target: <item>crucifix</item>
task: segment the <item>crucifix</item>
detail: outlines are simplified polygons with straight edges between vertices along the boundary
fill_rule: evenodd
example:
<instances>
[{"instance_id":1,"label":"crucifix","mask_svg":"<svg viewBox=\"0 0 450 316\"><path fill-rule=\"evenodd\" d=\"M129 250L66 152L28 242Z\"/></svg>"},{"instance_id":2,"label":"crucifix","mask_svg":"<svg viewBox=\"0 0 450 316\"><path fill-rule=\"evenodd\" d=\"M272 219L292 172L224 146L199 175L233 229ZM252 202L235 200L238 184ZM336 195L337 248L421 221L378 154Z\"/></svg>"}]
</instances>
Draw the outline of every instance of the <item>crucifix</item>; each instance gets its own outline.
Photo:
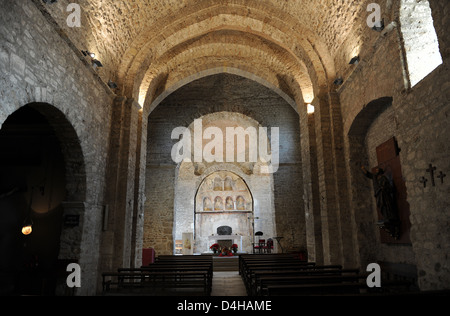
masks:
<instances>
[{"instance_id":1,"label":"crucifix","mask_svg":"<svg viewBox=\"0 0 450 316\"><path fill-rule=\"evenodd\" d=\"M420 182L421 183L425 186L423 187L426 188L426 184L428 180L424 177L421 177Z\"/></svg>"},{"instance_id":2,"label":"crucifix","mask_svg":"<svg viewBox=\"0 0 450 316\"><path fill-rule=\"evenodd\" d=\"M436 167L433 167L431 163L429 166L429 169L426 170L426 172L429 172L431 176L431 180L432 186L435 186L434 171L436 171Z\"/></svg>"},{"instance_id":3,"label":"crucifix","mask_svg":"<svg viewBox=\"0 0 450 316\"><path fill-rule=\"evenodd\" d=\"M441 180L441 184L445 183L444 182L444 178L446 177L446 173L445 175L441 170L439 176L436 177L439 178Z\"/></svg>"}]
</instances>

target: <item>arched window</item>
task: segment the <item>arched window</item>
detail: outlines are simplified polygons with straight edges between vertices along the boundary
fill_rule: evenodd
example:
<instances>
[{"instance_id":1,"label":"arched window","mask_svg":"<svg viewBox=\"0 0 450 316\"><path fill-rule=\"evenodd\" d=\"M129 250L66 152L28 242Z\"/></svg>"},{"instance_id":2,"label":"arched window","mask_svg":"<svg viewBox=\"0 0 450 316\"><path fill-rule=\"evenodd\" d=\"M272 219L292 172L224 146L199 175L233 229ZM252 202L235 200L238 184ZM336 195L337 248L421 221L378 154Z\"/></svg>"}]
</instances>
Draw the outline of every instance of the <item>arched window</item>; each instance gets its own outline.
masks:
<instances>
[{"instance_id":1,"label":"arched window","mask_svg":"<svg viewBox=\"0 0 450 316\"><path fill-rule=\"evenodd\" d=\"M403 37L409 75L409 78L412 88L436 68L443 63L439 48L438 38L435 30L429 1L425 0L420 1L416 0L401 0L400 14L401 30Z\"/></svg>"}]
</instances>

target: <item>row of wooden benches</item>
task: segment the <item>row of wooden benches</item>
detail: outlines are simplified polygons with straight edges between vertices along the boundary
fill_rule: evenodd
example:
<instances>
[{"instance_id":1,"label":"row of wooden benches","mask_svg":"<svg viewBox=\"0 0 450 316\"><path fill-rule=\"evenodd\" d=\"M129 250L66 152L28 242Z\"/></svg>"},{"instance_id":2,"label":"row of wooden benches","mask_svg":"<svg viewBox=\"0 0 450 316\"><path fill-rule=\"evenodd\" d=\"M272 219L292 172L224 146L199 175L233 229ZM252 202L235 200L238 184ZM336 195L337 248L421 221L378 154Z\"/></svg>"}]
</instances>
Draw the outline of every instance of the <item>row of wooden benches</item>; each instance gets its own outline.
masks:
<instances>
[{"instance_id":1,"label":"row of wooden benches","mask_svg":"<svg viewBox=\"0 0 450 316\"><path fill-rule=\"evenodd\" d=\"M102 273L102 279L103 295L137 295L160 296L185 296L189 295L200 296L210 296L212 288L213 268L212 256L158 256L153 264L139 268L121 268L114 272Z\"/></svg>"},{"instance_id":2,"label":"row of wooden benches","mask_svg":"<svg viewBox=\"0 0 450 316\"><path fill-rule=\"evenodd\" d=\"M241 255L239 259L239 271L243 280L249 296L288 296L311 295L353 295L386 293L387 288L391 293L394 289L398 290L405 291L409 288L410 283L406 281L393 281L383 282L383 288L369 288L366 281L369 273L362 273L357 269L344 269L339 265L317 265L312 262L301 261L288 254L284 255Z\"/></svg>"}]
</instances>

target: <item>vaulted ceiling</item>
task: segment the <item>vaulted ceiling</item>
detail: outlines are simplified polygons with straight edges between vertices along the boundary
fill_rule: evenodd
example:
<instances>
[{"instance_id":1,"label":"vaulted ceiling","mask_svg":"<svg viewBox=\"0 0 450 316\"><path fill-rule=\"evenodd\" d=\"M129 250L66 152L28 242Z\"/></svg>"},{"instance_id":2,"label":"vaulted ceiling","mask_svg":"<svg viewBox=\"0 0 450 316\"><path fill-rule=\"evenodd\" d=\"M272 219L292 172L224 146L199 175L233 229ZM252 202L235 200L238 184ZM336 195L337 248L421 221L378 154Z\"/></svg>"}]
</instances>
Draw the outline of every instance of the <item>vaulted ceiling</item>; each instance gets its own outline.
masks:
<instances>
[{"instance_id":1,"label":"vaulted ceiling","mask_svg":"<svg viewBox=\"0 0 450 316\"><path fill-rule=\"evenodd\" d=\"M342 55L342 46L346 47L345 58L351 57L362 40L355 35L355 29L361 29L366 17L366 1L342 0L138 0L78 0L82 10L82 28L71 28L66 26L67 4L63 1L45 7L79 49L93 51L105 66L100 74L105 80L112 79L118 83L121 94L135 98L142 105L149 105L163 92L190 78L222 70L245 74L282 91L294 100L312 101L317 90L328 85L335 79L337 58Z\"/></svg>"}]
</instances>

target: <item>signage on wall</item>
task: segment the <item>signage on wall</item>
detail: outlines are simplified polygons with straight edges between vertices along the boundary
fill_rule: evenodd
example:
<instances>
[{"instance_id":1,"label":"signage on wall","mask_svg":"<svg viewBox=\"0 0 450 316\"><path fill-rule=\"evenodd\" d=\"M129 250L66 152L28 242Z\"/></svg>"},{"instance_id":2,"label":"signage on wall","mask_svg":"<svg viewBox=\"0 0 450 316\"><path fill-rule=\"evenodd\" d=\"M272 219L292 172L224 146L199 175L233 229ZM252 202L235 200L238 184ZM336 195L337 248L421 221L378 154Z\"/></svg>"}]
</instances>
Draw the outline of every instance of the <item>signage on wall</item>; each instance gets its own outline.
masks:
<instances>
[{"instance_id":1,"label":"signage on wall","mask_svg":"<svg viewBox=\"0 0 450 316\"><path fill-rule=\"evenodd\" d=\"M64 215L64 222L63 220L64 226L69 227L75 227L79 226L80 219L80 215Z\"/></svg>"}]
</instances>

